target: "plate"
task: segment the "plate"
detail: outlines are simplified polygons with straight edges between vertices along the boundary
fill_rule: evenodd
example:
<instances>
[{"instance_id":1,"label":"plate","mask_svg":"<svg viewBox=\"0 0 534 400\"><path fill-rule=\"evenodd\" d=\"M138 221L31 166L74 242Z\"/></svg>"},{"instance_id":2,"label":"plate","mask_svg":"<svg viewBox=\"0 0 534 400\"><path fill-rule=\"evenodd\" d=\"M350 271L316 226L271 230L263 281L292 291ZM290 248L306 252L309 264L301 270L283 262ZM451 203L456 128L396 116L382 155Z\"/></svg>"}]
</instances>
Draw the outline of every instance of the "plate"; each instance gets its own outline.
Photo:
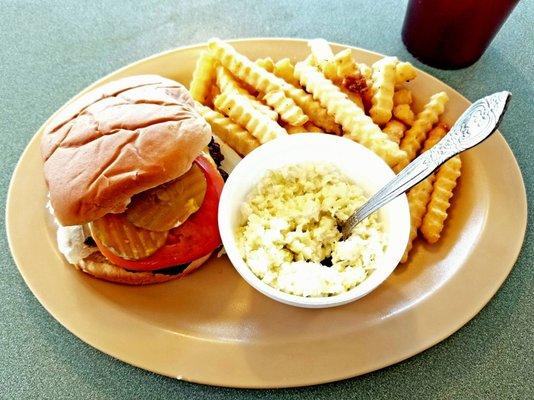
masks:
<instances>
[{"instance_id":1,"label":"plate","mask_svg":"<svg viewBox=\"0 0 534 400\"><path fill-rule=\"evenodd\" d=\"M416 244L409 264L400 267L374 292L355 303L332 309L301 309L281 304L262 295L242 280L226 258L214 258L187 279L145 287L128 287L100 281L75 270L64 261L56 248L54 231L45 210L46 192L39 150L42 127L29 143L16 168L9 189L6 211L6 221L9 244L15 261L27 285L48 312L72 333L90 345L127 363L167 376L212 385L265 388L310 385L351 377L387 366L419 353L449 336L472 318L493 296L513 267L524 237L527 211L525 190L520 171L512 152L499 132L476 148L463 154L463 171L443 237L437 245ZM156 73L188 84L198 55L206 47L200 45L176 49L141 60L112 73L85 90L124 76L146 73ZM294 61L304 58L308 52L306 41L293 39L254 39L231 41L237 49L252 58L270 56L275 59L290 56ZM420 70L418 77L410 85L416 95L416 107L436 91L445 90L451 98L444 117L447 122L453 121L471 104L456 91ZM352 47L357 60L371 64L382 55ZM335 52L347 46L333 45Z\"/></svg>"}]
</instances>

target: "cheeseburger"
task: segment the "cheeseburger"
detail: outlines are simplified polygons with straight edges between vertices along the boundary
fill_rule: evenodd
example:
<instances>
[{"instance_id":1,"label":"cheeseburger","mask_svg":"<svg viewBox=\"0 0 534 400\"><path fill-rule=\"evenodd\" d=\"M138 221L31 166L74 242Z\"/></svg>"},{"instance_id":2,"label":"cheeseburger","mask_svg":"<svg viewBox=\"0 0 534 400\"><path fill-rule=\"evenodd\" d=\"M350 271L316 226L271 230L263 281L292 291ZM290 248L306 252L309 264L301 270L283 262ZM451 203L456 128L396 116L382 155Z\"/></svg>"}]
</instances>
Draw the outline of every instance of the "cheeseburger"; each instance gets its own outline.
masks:
<instances>
[{"instance_id":1,"label":"cheeseburger","mask_svg":"<svg viewBox=\"0 0 534 400\"><path fill-rule=\"evenodd\" d=\"M105 280L132 285L162 282L182 276L199 267L221 244L217 223L218 204L223 182L219 166L222 158L217 144L213 142L210 127L195 109L194 103L185 87L174 81L155 75L141 75L114 81L87 93L64 108L47 125L41 143L45 179L49 190L49 208L57 224L59 249L70 263L87 273Z\"/></svg>"}]
</instances>

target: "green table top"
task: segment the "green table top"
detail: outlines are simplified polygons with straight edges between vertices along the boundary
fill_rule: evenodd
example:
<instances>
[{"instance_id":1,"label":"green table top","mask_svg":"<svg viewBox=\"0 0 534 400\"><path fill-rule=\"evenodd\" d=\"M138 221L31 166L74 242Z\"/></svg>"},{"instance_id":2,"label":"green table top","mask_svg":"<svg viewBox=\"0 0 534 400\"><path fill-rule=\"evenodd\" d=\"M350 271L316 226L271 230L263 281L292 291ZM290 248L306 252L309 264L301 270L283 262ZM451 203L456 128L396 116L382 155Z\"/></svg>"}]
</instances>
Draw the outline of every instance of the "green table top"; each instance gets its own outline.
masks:
<instances>
[{"instance_id":1,"label":"green table top","mask_svg":"<svg viewBox=\"0 0 534 400\"><path fill-rule=\"evenodd\" d=\"M76 93L100 77L133 61L170 48L202 42L213 36L228 38L277 36L282 37L320 37L398 56L433 74L472 100L498 90L509 89L515 95L501 129L521 166L531 206L534 194L534 107L534 2L527 0L521 2L480 61L469 68L457 71L441 71L422 65L407 52L399 37L406 2L393 1L241 1L225 2L202 0L185 2L156 0L150 1L26 1L0 0L1 17L0 40L0 97L1 149L0 204L4 204L10 177L18 158L34 133L50 114ZM144 371L118 361L90 347L68 332L43 309L24 283L10 255L4 227L0 232L0 399L39 398L113 399L122 398L275 398L330 399L355 397L361 399L404 398L444 399L461 398L534 398L534 356L533 213L530 205L527 236L517 264L499 292L475 318L453 336L423 353L396 365L361 377L324 385L295 389L259 391L210 387L174 380ZM3 211L0 220L5 224Z\"/></svg>"}]
</instances>

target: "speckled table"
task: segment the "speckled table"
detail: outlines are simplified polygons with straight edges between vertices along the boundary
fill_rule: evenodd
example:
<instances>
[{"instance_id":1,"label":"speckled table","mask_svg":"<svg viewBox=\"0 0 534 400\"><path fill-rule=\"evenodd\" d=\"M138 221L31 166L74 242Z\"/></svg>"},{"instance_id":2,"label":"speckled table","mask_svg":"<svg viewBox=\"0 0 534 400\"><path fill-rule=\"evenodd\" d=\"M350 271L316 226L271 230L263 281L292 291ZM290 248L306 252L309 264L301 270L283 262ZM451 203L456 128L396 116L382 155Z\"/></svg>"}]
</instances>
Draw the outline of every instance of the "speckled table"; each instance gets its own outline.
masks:
<instances>
[{"instance_id":1,"label":"speckled table","mask_svg":"<svg viewBox=\"0 0 534 400\"><path fill-rule=\"evenodd\" d=\"M433 74L472 99L497 90L509 89L514 97L501 130L514 152L522 169L531 205L534 197L534 108L534 0L522 0L483 58L472 67L458 71L440 71L422 65L407 53L399 37L405 6L404 1L239 1L225 2L198 0L192 1L44 1L0 0L0 146L1 152L0 203L4 205L10 177L17 160L30 138L47 117L73 95L98 78L130 62L169 48L201 42L212 36L227 38L263 36L303 37L323 37L331 41L352 44L402 58ZM401 398L443 399L534 398L534 290L533 211L530 205L528 232L517 264L497 295L470 323L444 342L402 363L361 377L330 384L305 388L267 391L218 388L177 381L150 373L122 363L86 345L64 329L41 307L24 283L10 256L4 227L0 230L0 399L46 398L50 399L189 398L275 398L330 399L347 398L370 399ZM5 225L3 211L0 220Z\"/></svg>"}]
</instances>

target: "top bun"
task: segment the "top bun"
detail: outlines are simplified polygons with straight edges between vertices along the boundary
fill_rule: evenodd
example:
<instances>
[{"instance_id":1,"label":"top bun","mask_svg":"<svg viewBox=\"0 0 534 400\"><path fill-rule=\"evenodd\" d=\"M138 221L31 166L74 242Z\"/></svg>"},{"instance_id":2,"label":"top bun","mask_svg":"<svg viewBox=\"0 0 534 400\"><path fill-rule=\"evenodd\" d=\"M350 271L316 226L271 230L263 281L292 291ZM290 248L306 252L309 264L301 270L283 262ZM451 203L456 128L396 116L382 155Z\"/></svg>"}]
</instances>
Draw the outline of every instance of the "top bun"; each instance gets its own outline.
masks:
<instances>
[{"instance_id":1,"label":"top bun","mask_svg":"<svg viewBox=\"0 0 534 400\"><path fill-rule=\"evenodd\" d=\"M76 225L95 220L109 213L119 213L125 210L132 196L181 176L190 168L193 161L211 140L211 129L195 109L193 100L184 86L174 81L155 75L140 75L117 80L99 87L81 96L58 112L45 128L41 143L45 177L50 193L51 204L60 223L64 225Z\"/></svg>"}]
</instances>

